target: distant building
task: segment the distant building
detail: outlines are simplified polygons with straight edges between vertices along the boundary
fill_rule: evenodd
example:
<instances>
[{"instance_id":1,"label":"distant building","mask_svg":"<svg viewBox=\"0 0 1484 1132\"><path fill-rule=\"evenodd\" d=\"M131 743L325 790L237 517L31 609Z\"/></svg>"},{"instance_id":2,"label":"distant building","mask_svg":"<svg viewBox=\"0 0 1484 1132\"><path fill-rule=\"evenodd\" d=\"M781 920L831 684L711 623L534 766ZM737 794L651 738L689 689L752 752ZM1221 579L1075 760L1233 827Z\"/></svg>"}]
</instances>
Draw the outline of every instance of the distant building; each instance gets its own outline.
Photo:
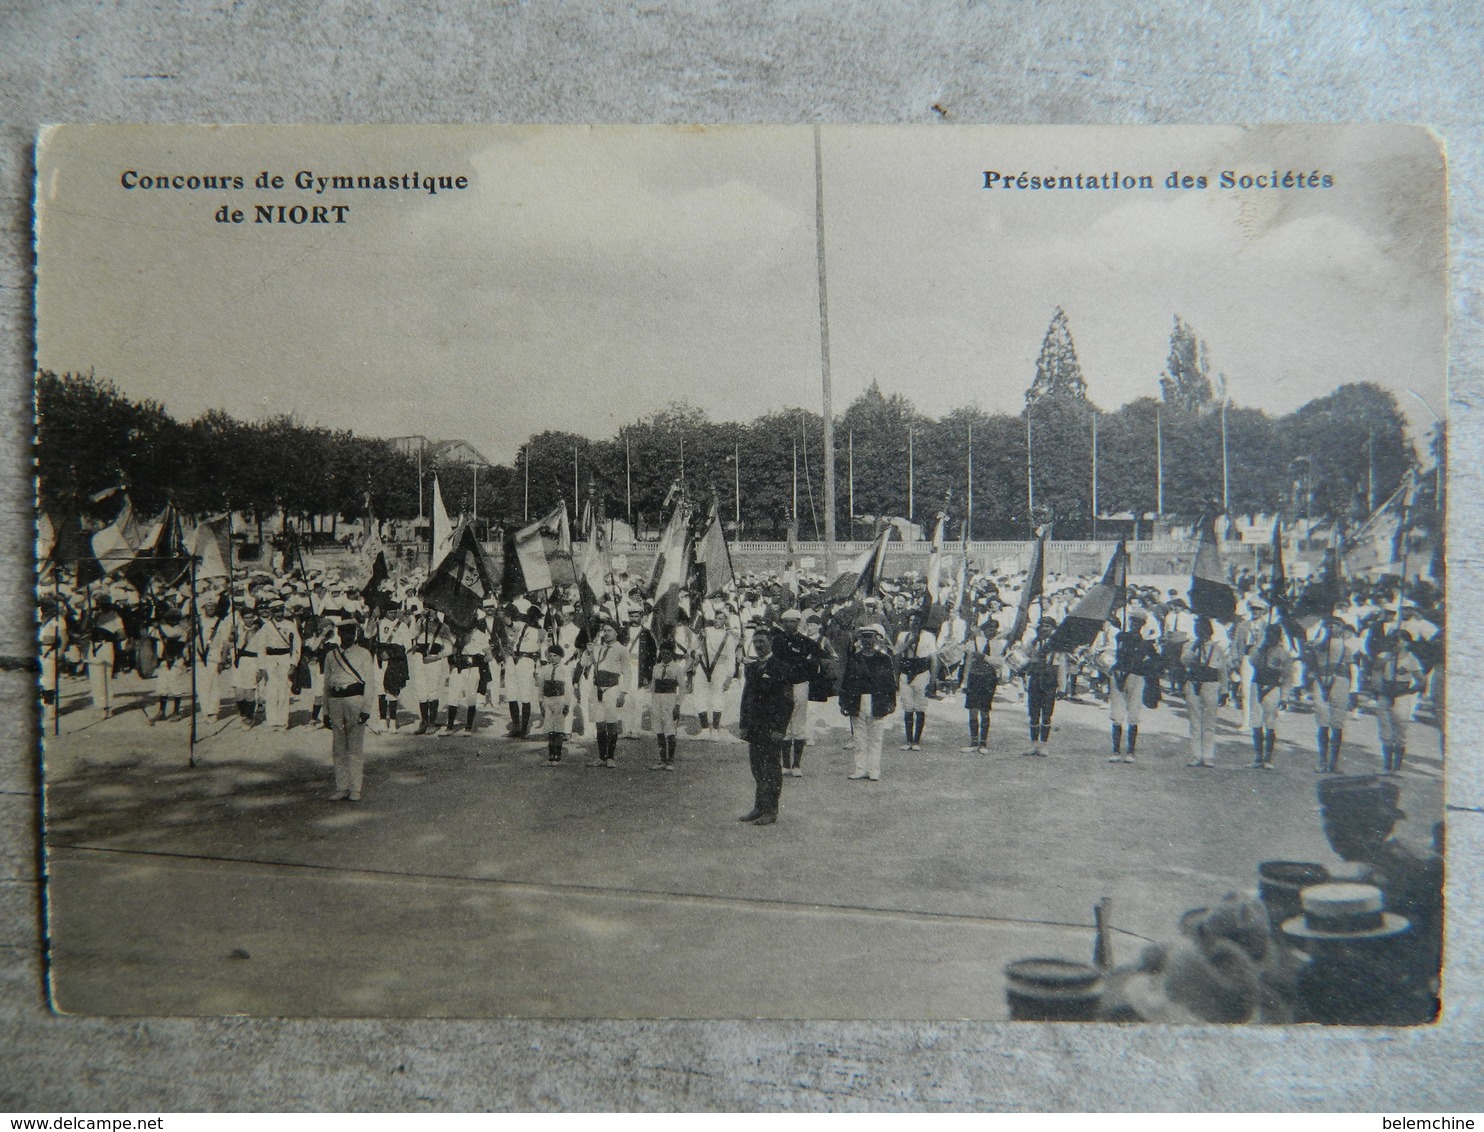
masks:
<instances>
[{"instance_id":1,"label":"distant building","mask_svg":"<svg viewBox=\"0 0 1484 1132\"><path fill-rule=\"evenodd\" d=\"M420 457L425 467L450 466L469 466L490 467L490 462L479 451L466 441L458 439L435 441L420 435L392 438L389 442L400 454L415 459Z\"/></svg>"}]
</instances>

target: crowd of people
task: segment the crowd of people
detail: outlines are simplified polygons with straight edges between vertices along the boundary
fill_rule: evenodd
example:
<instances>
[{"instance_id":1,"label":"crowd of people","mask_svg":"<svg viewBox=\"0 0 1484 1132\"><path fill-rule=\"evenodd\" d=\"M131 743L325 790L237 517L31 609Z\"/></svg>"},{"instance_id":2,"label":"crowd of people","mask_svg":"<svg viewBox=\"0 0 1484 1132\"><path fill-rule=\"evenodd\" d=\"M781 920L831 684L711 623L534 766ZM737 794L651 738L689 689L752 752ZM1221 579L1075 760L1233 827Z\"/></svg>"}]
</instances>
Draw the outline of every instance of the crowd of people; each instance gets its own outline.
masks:
<instances>
[{"instance_id":1,"label":"crowd of people","mask_svg":"<svg viewBox=\"0 0 1484 1132\"><path fill-rule=\"evenodd\" d=\"M824 603L821 580L762 573L742 574L711 598L684 597L667 620L655 609L643 580L614 572L590 609L571 586L485 603L462 629L421 597L422 569L407 570L370 594L351 570L280 569L234 579L140 590L119 578L77 587L60 578L41 592L42 695L48 726L54 726L62 677L86 678L93 709L106 717L120 710L114 679L129 669L148 682L144 716L154 724L198 713L207 721L235 718L241 728L289 729L295 702L308 708L308 724L334 727L351 686L370 732L474 736L507 712L506 735L544 741L549 766L562 765L573 734L594 744L590 767L616 768L622 740L653 736L655 770L674 771L681 716L695 719L699 742L747 741L769 772L759 779L758 814L777 817L777 777L802 776L804 752L833 712L848 717L856 754L851 779L877 781L889 719L900 716L902 751L921 750L929 702L960 696L967 716L962 751L988 755L995 704L1024 703L1029 741L1012 753L1046 757L1058 701L1106 703L1110 730L1109 762L1136 763L1141 715L1170 695L1183 700L1189 725L1189 767L1215 766L1217 718L1224 712L1251 734L1251 767L1271 769L1282 713L1299 705L1312 710L1316 773L1339 773L1345 733L1363 705L1375 717L1386 774L1399 773L1406 762L1409 726L1424 711L1442 713L1444 602L1426 582L1412 585L1401 603L1396 578L1354 586L1324 616L1293 616L1261 578L1234 578L1238 616L1229 623L1198 616L1176 589L1134 584L1092 643L1066 647L1056 630L1096 579L1047 575L1020 639L1010 639L1027 573L1010 569L968 573L961 589L928 594L920 576L882 582L878 591ZM360 721L352 719L342 745L359 749Z\"/></svg>"},{"instance_id":2,"label":"crowd of people","mask_svg":"<svg viewBox=\"0 0 1484 1132\"><path fill-rule=\"evenodd\" d=\"M747 744L754 800L740 820L764 827L778 822L784 779L803 776L806 752L833 724L854 749L849 781L879 783L887 735L898 720L901 752L922 751L930 707L936 744L977 756L1079 753L1051 742L1057 705L1066 701L1108 712L1110 763L1137 764L1141 718L1170 696L1184 703L1191 769L1216 766L1218 717L1250 732L1250 767L1271 770L1279 731L1291 744L1313 740L1325 834L1362 884L1323 885L1290 909L1234 896L1186 916L1176 943L1148 948L1133 964L1107 972L1093 1016L1111 1020L1419 1022L1435 1016L1441 945L1441 823L1432 853L1415 854L1390 837L1411 724L1426 713L1442 718L1444 601L1427 582L1355 583L1322 611L1260 577L1233 577L1237 617L1225 622L1196 614L1176 587L1131 583L1090 642L1070 644L1060 630L1099 580L1050 574L1031 601L1026 570L966 571L962 585L928 594L925 578L906 576L832 603L822 579L745 573L711 596L682 596L676 609L656 608L644 580L616 571L586 604L575 586L484 602L462 626L426 598L424 569L407 569L372 591L357 570L281 568L232 579L140 589L117 577L79 587L56 575L41 592L41 685L47 731L60 725L63 687L102 719L133 709L152 726L190 717L242 729L329 728L336 802L362 799L365 735L470 736L478 753L493 732L543 745L546 767L561 767L578 735L585 767L617 769L628 738L654 744L641 766L674 773L678 738ZM1382 765L1344 766L1344 737L1362 711L1374 717ZM1370 903L1343 925L1326 899L1355 902L1357 891ZM954 702L964 707L963 744L942 734ZM1025 710L1025 723L991 730L993 715ZM128 702L115 694L115 679L132 672Z\"/></svg>"}]
</instances>

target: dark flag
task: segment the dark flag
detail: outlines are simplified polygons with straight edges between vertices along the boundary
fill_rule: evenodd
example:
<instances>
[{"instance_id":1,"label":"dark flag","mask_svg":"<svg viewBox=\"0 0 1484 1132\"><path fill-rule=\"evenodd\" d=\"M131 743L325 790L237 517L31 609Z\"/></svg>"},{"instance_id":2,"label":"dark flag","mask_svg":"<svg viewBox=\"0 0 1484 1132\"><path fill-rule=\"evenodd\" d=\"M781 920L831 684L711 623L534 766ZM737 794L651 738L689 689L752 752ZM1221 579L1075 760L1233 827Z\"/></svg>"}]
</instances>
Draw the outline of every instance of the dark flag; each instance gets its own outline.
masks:
<instances>
[{"instance_id":1,"label":"dark flag","mask_svg":"<svg viewBox=\"0 0 1484 1132\"><path fill-rule=\"evenodd\" d=\"M461 634L472 628L477 613L487 599L496 596L496 581L481 546L475 537L471 526L464 524L456 531L452 541L452 548L421 587L420 594L427 607L442 612Z\"/></svg>"},{"instance_id":2,"label":"dark flag","mask_svg":"<svg viewBox=\"0 0 1484 1132\"><path fill-rule=\"evenodd\" d=\"M1308 583L1297 601L1294 612L1297 621L1307 635L1322 618L1332 615L1334 607L1344 595L1344 582L1339 568L1344 555L1338 539L1336 547L1326 551L1320 577Z\"/></svg>"},{"instance_id":3,"label":"dark flag","mask_svg":"<svg viewBox=\"0 0 1484 1132\"><path fill-rule=\"evenodd\" d=\"M390 572L385 552L381 550L377 554L372 566L370 578L362 590L362 597L368 609L379 614L381 610L393 604L391 595L383 588L390 576Z\"/></svg>"},{"instance_id":4,"label":"dark flag","mask_svg":"<svg viewBox=\"0 0 1484 1132\"><path fill-rule=\"evenodd\" d=\"M1126 601L1128 554L1125 542L1120 541L1100 582L1090 588L1055 631L1050 646L1059 651L1068 651L1094 642L1106 624L1115 620Z\"/></svg>"},{"instance_id":5,"label":"dark flag","mask_svg":"<svg viewBox=\"0 0 1484 1132\"><path fill-rule=\"evenodd\" d=\"M1024 634L1029 624L1029 610L1032 602L1042 597L1044 590L1044 554L1046 538L1046 528L1039 528L1033 547L1031 561L1027 578L1018 602L1014 619L1006 641L1007 647L1015 645Z\"/></svg>"},{"instance_id":6,"label":"dark flag","mask_svg":"<svg viewBox=\"0 0 1484 1132\"><path fill-rule=\"evenodd\" d=\"M104 570L93 553L90 538L83 532L79 513L73 512L52 525L52 538L50 547L38 547L43 565L40 572L44 577L49 571L72 569L75 573L76 585L86 585L103 577Z\"/></svg>"},{"instance_id":7,"label":"dark flag","mask_svg":"<svg viewBox=\"0 0 1484 1132\"><path fill-rule=\"evenodd\" d=\"M179 583L190 568L191 554L185 543L179 513L172 504L167 506L154 529L154 538L141 547L132 560L122 570L124 577L142 593L147 591L153 582L168 587Z\"/></svg>"},{"instance_id":8,"label":"dark flag","mask_svg":"<svg viewBox=\"0 0 1484 1132\"><path fill-rule=\"evenodd\" d=\"M1222 621L1232 621L1236 616L1236 592L1227 581L1215 530L1215 512L1207 512L1201 519L1198 547L1193 566L1189 603L1193 613Z\"/></svg>"},{"instance_id":9,"label":"dark flag","mask_svg":"<svg viewBox=\"0 0 1484 1132\"><path fill-rule=\"evenodd\" d=\"M1271 607L1286 612L1288 604L1288 583L1283 554L1282 527L1281 518L1277 518L1274 523L1272 542L1272 553L1273 559L1268 596Z\"/></svg>"},{"instance_id":10,"label":"dark flag","mask_svg":"<svg viewBox=\"0 0 1484 1132\"><path fill-rule=\"evenodd\" d=\"M848 600L853 597L879 594L886 545L893 527L885 526L869 548L843 568L832 583L825 589L812 594L800 603L804 606L819 606Z\"/></svg>"}]
</instances>

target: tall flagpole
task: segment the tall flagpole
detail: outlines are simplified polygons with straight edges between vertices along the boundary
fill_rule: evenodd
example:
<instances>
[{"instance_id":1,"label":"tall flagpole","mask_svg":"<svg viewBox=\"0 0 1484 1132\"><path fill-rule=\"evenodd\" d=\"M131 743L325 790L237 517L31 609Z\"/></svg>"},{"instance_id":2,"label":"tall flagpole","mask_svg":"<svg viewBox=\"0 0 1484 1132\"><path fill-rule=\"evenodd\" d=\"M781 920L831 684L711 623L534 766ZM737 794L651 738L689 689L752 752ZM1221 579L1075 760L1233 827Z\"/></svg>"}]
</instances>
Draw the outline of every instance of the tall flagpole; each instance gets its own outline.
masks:
<instances>
[{"instance_id":1,"label":"tall flagpole","mask_svg":"<svg viewBox=\"0 0 1484 1132\"><path fill-rule=\"evenodd\" d=\"M797 436L792 439L792 481L791 512L796 518L798 513L798 445Z\"/></svg>"},{"instance_id":2,"label":"tall flagpole","mask_svg":"<svg viewBox=\"0 0 1484 1132\"><path fill-rule=\"evenodd\" d=\"M816 218L818 289L820 321L823 419L826 575L833 578L836 534L836 487L834 461L835 457L832 408L831 372L828 315L821 134L819 125L815 125L813 131L816 183Z\"/></svg>"},{"instance_id":3,"label":"tall flagpole","mask_svg":"<svg viewBox=\"0 0 1484 1132\"><path fill-rule=\"evenodd\" d=\"M1221 409L1222 449L1222 476L1223 492L1222 499L1224 516L1230 516L1229 484L1228 434L1227 429L1227 409L1230 399L1223 399Z\"/></svg>"},{"instance_id":4,"label":"tall flagpole","mask_svg":"<svg viewBox=\"0 0 1484 1132\"><path fill-rule=\"evenodd\" d=\"M854 541L854 516L855 512L854 495L853 450L853 429L848 433L848 487L849 509L850 541Z\"/></svg>"},{"instance_id":5,"label":"tall flagpole","mask_svg":"<svg viewBox=\"0 0 1484 1132\"><path fill-rule=\"evenodd\" d=\"M911 522L914 512L914 469L913 430L912 426L909 422L908 429L908 495L907 518Z\"/></svg>"},{"instance_id":6,"label":"tall flagpole","mask_svg":"<svg viewBox=\"0 0 1484 1132\"><path fill-rule=\"evenodd\" d=\"M1164 510L1163 501L1163 470L1162 447L1162 421L1161 410L1157 406L1156 411L1157 474L1157 517L1162 518Z\"/></svg>"},{"instance_id":7,"label":"tall flagpole","mask_svg":"<svg viewBox=\"0 0 1484 1132\"><path fill-rule=\"evenodd\" d=\"M1026 450L1028 519L1033 535L1035 530L1035 510L1033 464L1032 433L1030 409L1028 404L1026 412Z\"/></svg>"},{"instance_id":8,"label":"tall flagpole","mask_svg":"<svg viewBox=\"0 0 1484 1132\"><path fill-rule=\"evenodd\" d=\"M63 645L62 636L68 621L63 612L60 590L60 577L61 563L55 553L57 543L62 535L58 530L54 535L52 559L54 616L56 623L54 630L53 699L53 737L60 735L60 669L70 641ZM74 576L75 582L81 573L81 554L79 554ZM81 538L80 511L75 520L78 525L78 534Z\"/></svg>"},{"instance_id":9,"label":"tall flagpole","mask_svg":"<svg viewBox=\"0 0 1484 1132\"><path fill-rule=\"evenodd\" d=\"M972 421L967 425L967 485L966 508L966 520L969 530L972 530L973 506L973 444Z\"/></svg>"},{"instance_id":10,"label":"tall flagpole","mask_svg":"<svg viewBox=\"0 0 1484 1132\"><path fill-rule=\"evenodd\" d=\"M1098 415L1095 409L1092 416L1092 449L1091 472L1091 537L1095 542L1097 538L1098 494L1097 460L1098 452Z\"/></svg>"},{"instance_id":11,"label":"tall flagpole","mask_svg":"<svg viewBox=\"0 0 1484 1132\"><path fill-rule=\"evenodd\" d=\"M631 446L629 434L625 431L624 439L625 445L625 471L626 493L626 505L627 519L633 531L634 517L632 502L631 454Z\"/></svg>"},{"instance_id":12,"label":"tall flagpole","mask_svg":"<svg viewBox=\"0 0 1484 1132\"><path fill-rule=\"evenodd\" d=\"M191 647L188 660L191 666L191 705L188 766L195 767L194 751L197 741L197 667L201 660L199 653L201 628L201 623L197 585L197 558L193 551L190 560L190 584L192 611L192 624Z\"/></svg>"}]
</instances>

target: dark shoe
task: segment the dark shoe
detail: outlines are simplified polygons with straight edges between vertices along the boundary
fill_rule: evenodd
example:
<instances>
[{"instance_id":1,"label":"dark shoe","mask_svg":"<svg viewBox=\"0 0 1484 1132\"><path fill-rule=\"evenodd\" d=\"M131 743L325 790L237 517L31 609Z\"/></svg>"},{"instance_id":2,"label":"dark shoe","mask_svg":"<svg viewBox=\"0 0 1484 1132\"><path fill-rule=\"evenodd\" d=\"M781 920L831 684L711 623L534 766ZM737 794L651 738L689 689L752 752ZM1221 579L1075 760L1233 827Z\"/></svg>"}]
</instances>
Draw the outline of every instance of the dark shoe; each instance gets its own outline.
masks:
<instances>
[{"instance_id":1,"label":"dark shoe","mask_svg":"<svg viewBox=\"0 0 1484 1132\"><path fill-rule=\"evenodd\" d=\"M749 822L755 822L764 816L764 811L759 808L754 807L750 812L739 817L738 821Z\"/></svg>"},{"instance_id":2,"label":"dark shoe","mask_svg":"<svg viewBox=\"0 0 1484 1132\"><path fill-rule=\"evenodd\" d=\"M777 813L765 813L758 817L753 823L757 826L762 826L774 824L777 819Z\"/></svg>"}]
</instances>

